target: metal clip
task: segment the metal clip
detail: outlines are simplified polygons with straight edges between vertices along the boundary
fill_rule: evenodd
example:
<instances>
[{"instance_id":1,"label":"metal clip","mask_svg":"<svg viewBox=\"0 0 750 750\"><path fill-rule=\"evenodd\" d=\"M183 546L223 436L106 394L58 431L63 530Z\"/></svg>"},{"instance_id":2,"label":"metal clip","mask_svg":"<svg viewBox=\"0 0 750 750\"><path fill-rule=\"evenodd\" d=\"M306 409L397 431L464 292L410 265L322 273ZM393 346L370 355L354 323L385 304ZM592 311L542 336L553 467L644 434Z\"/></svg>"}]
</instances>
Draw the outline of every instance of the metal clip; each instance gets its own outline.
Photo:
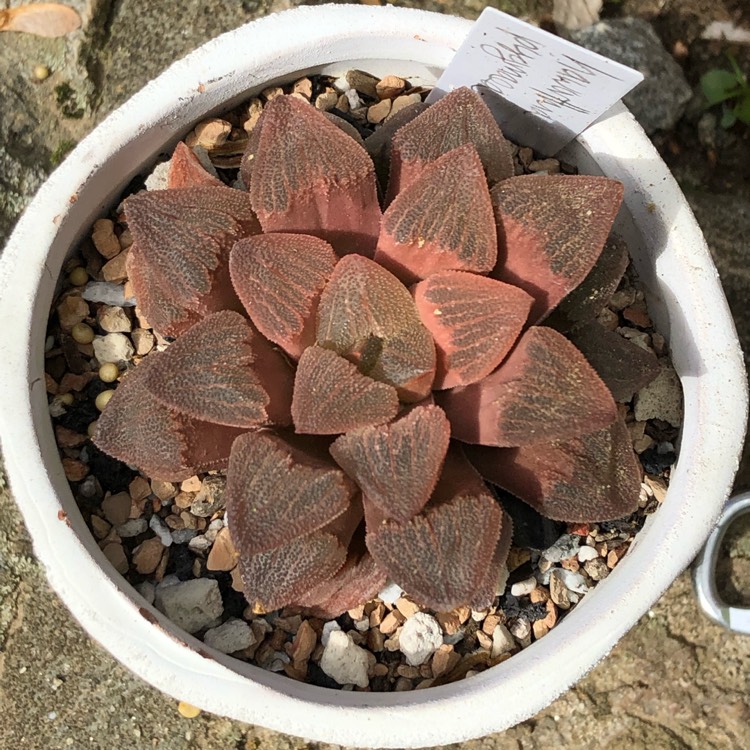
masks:
<instances>
[{"instance_id":1,"label":"metal clip","mask_svg":"<svg viewBox=\"0 0 750 750\"><path fill-rule=\"evenodd\" d=\"M728 501L716 526L710 535L702 551L696 559L693 570L693 579L698 603L706 615L713 621L737 633L750 634L750 608L730 606L720 598L716 584L716 566L723 539L728 529L737 517L750 511L750 492L745 492L732 498Z\"/></svg>"}]
</instances>

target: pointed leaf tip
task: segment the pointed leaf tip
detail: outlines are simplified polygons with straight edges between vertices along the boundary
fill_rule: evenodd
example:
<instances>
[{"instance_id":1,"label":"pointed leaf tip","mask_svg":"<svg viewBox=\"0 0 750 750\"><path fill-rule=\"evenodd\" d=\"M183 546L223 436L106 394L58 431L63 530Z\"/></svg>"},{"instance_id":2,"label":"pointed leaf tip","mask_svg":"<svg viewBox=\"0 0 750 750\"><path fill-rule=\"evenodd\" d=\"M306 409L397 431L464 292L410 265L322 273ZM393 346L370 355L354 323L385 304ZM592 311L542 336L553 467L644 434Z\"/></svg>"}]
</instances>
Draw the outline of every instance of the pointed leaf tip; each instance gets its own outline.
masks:
<instances>
[{"instance_id":1,"label":"pointed leaf tip","mask_svg":"<svg viewBox=\"0 0 750 750\"><path fill-rule=\"evenodd\" d=\"M523 329L533 301L529 295L516 287L485 277L458 271L447 271L434 274L411 289L422 322L430 332L436 344L437 364L434 389L448 389L477 382L494 370L506 356Z\"/></svg>"},{"instance_id":2,"label":"pointed leaf tip","mask_svg":"<svg viewBox=\"0 0 750 750\"><path fill-rule=\"evenodd\" d=\"M424 507L431 495L440 474L450 438L450 426L442 410L434 406L415 407L405 416L390 424L359 429L339 437L330 448L331 454L339 465L356 481L369 501L376 504L385 517L404 522L408 521Z\"/></svg>"},{"instance_id":3,"label":"pointed leaf tip","mask_svg":"<svg viewBox=\"0 0 750 750\"><path fill-rule=\"evenodd\" d=\"M215 186L224 187L223 183L216 177L208 172L201 163L194 151L181 140L176 146L169 164L169 168L167 184L168 189L202 186Z\"/></svg>"},{"instance_id":4,"label":"pointed leaf tip","mask_svg":"<svg viewBox=\"0 0 750 750\"><path fill-rule=\"evenodd\" d=\"M617 418L617 409L612 395L582 354L560 334L549 328L533 327L526 331L501 366L481 381L471 385L437 393L436 399L451 421L452 436L467 443L511 447L537 442L569 438L606 427Z\"/></svg>"},{"instance_id":5,"label":"pointed leaf tip","mask_svg":"<svg viewBox=\"0 0 750 750\"><path fill-rule=\"evenodd\" d=\"M494 226L493 211L486 179L476 149L471 145L464 145L445 154L429 164L414 181L399 194L384 213L375 259L407 284L443 270L455 269L485 273L492 270L497 260L497 236Z\"/></svg>"}]
</instances>

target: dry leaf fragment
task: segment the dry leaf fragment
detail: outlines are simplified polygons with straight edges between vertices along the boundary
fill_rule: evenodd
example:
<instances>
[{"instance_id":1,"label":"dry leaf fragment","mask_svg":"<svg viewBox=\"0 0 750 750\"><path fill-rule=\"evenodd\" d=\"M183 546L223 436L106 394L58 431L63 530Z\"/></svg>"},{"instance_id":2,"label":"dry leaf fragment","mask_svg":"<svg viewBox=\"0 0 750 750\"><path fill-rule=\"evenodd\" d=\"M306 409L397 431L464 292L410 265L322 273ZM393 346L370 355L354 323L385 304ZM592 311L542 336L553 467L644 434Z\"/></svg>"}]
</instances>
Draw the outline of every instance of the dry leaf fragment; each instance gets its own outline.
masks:
<instances>
[{"instance_id":1,"label":"dry leaf fragment","mask_svg":"<svg viewBox=\"0 0 750 750\"><path fill-rule=\"evenodd\" d=\"M63 36L81 27L81 18L75 10L67 6L55 3L37 3L8 9L0 11L0 31L11 31L22 32L50 38Z\"/></svg>"}]
</instances>

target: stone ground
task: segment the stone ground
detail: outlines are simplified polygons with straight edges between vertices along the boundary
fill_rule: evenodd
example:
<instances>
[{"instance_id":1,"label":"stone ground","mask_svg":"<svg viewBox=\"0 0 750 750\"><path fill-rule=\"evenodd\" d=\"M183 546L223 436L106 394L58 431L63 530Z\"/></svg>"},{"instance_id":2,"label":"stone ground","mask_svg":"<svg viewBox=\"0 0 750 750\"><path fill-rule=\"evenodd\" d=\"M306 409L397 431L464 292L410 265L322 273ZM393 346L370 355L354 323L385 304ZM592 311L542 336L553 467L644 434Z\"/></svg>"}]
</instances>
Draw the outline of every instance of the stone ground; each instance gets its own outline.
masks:
<instances>
[{"instance_id":1,"label":"stone ground","mask_svg":"<svg viewBox=\"0 0 750 750\"><path fill-rule=\"evenodd\" d=\"M0 750L89 748L237 749L318 747L298 739L204 714L190 721L179 716L175 702L135 678L87 637L48 587L11 496L0 487ZM52 168L102 117L173 60L218 33L263 14L297 4L297 0L206 0L177 3L165 0L67 0L83 15L84 29L63 40L49 40L3 33L0 61L0 241L4 241L19 212ZM750 637L732 635L709 623L698 611L688 576L683 574L652 610L585 679L536 717L504 733L461 745L464 750L539 750L543 748L700 750L750 747ZM694 106L673 131L654 138L687 194L714 254L746 351L750 351L750 273L748 269L750 226L750 128L723 131ZM611 0L605 3L605 15L636 15L653 21L668 49L679 42L686 46L680 60L692 86L708 68L726 66L722 44L699 41L699 32L711 20L728 18L731 11L746 9L745 0ZM722 569L732 582L734 600L749 601L750 547L747 529ZM402 3L474 17L484 7L480 0L419 0ZM503 0L492 4L516 14L549 19L553 0ZM750 488L750 464L747 453L736 486ZM37 64L48 65L53 75L36 83L31 72ZM734 50L748 70L748 48Z\"/></svg>"}]
</instances>

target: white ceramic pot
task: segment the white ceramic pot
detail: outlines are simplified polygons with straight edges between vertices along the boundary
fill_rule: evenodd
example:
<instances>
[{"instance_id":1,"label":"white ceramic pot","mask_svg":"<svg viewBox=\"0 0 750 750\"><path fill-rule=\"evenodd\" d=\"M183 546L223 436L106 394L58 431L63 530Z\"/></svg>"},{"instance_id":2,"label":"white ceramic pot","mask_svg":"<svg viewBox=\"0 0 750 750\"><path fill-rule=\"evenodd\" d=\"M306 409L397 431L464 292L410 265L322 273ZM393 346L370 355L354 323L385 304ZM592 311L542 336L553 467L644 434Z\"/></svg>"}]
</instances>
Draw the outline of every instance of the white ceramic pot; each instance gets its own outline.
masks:
<instances>
[{"instance_id":1,"label":"white ceramic pot","mask_svg":"<svg viewBox=\"0 0 750 750\"><path fill-rule=\"evenodd\" d=\"M89 633L127 667L164 692L215 713L316 740L357 746L412 747L455 742L505 729L529 717L562 693L603 657L691 561L711 529L731 486L745 429L746 385L739 345L716 272L698 226L677 185L640 127L622 105L585 132L564 154L586 170L623 180L626 192L623 224L656 324L669 340L684 390L685 414L679 458L664 505L648 522L619 566L546 637L506 662L466 681L422 691L382 694L333 691L300 683L223 656L175 627L142 599L106 560L83 522L61 467L48 413L43 372L45 329L57 278L66 255L132 178L205 116L221 111L269 85L312 72L340 73L354 67L432 84L470 29L469 21L407 9L337 5L294 10L262 19L218 38L177 63L97 127L47 181L19 223L0 261L1 386L3 395L0 436L10 482L52 586Z\"/></svg>"}]
</instances>

